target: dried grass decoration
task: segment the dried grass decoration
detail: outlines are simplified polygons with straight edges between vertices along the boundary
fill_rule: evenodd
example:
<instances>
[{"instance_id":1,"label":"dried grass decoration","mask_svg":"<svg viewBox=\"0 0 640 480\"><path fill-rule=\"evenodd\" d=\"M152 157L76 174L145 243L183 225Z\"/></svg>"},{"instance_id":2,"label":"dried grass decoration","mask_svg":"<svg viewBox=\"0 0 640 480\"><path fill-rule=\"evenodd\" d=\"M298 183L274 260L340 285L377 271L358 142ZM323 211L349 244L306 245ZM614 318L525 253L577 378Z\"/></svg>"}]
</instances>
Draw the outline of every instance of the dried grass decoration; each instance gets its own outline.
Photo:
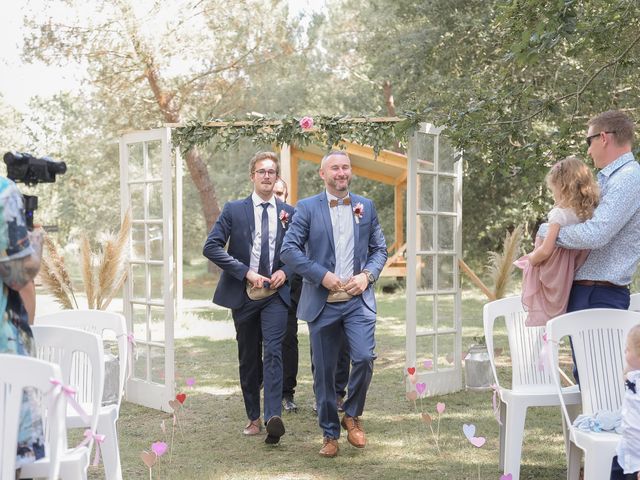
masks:
<instances>
[{"instance_id":1,"label":"dried grass decoration","mask_svg":"<svg viewBox=\"0 0 640 480\"><path fill-rule=\"evenodd\" d=\"M131 229L131 213L127 211L117 235L109 237L102 243L101 253L92 253L88 237L83 234L80 241L81 272L89 309L105 310L122 286L127 274L125 267L125 262ZM45 237L45 246L47 255L43 255L41 273L41 277L43 284L54 296L57 302L65 309L79 308L74 293L72 284L62 256L57 246L49 237Z\"/></svg>"},{"instance_id":2,"label":"dried grass decoration","mask_svg":"<svg viewBox=\"0 0 640 480\"><path fill-rule=\"evenodd\" d=\"M517 226L511 233L507 232L504 241L502 254L495 252L489 252L489 263L488 267L489 273L494 283L494 291L495 299L503 298L508 289L514 269L513 263L519 251L523 230L522 226Z\"/></svg>"}]
</instances>

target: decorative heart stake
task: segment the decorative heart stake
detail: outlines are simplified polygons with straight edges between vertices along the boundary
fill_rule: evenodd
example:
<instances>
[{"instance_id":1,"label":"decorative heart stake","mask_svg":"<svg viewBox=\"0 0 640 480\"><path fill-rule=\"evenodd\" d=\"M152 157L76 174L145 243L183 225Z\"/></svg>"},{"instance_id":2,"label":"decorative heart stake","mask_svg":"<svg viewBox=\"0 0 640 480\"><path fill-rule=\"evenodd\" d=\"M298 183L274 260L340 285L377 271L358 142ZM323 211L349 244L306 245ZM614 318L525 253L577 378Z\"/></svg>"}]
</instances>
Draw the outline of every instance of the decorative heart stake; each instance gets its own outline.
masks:
<instances>
[{"instance_id":1,"label":"decorative heart stake","mask_svg":"<svg viewBox=\"0 0 640 480\"><path fill-rule=\"evenodd\" d=\"M428 413L424 412L422 414L422 421L426 423L427 424L431 424L432 422L432 418Z\"/></svg>"},{"instance_id":2,"label":"decorative heart stake","mask_svg":"<svg viewBox=\"0 0 640 480\"><path fill-rule=\"evenodd\" d=\"M501 475L500 480L512 480L513 478L511 473L507 473L509 474Z\"/></svg>"},{"instance_id":3,"label":"decorative heart stake","mask_svg":"<svg viewBox=\"0 0 640 480\"><path fill-rule=\"evenodd\" d=\"M423 362L423 365L426 370L432 369L433 365L433 361L430 359L428 359Z\"/></svg>"},{"instance_id":4,"label":"decorative heart stake","mask_svg":"<svg viewBox=\"0 0 640 480\"><path fill-rule=\"evenodd\" d=\"M186 379L186 385L190 387L193 387L195 384L195 379L192 377Z\"/></svg>"},{"instance_id":5,"label":"decorative heart stake","mask_svg":"<svg viewBox=\"0 0 640 480\"><path fill-rule=\"evenodd\" d=\"M421 397L426 391L426 383L424 383L420 382L422 383L418 383L414 386L416 386L416 390Z\"/></svg>"},{"instance_id":6,"label":"decorative heart stake","mask_svg":"<svg viewBox=\"0 0 640 480\"><path fill-rule=\"evenodd\" d=\"M469 440L474 437L476 428L477 427L473 424L464 424L463 426L463 430L465 437Z\"/></svg>"},{"instance_id":7,"label":"decorative heart stake","mask_svg":"<svg viewBox=\"0 0 640 480\"><path fill-rule=\"evenodd\" d=\"M439 402L438 402L436 406L436 411L437 409L438 414L442 414L445 410L445 403Z\"/></svg>"},{"instance_id":8,"label":"decorative heart stake","mask_svg":"<svg viewBox=\"0 0 640 480\"><path fill-rule=\"evenodd\" d=\"M184 400L185 401L187 396L186 395L185 393L178 393L176 396L176 401L177 399L179 403L180 401L180 404L184 404Z\"/></svg>"},{"instance_id":9,"label":"decorative heart stake","mask_svg":"<svg viewBox=\"0 0 640 480\"><path fill-rule=\"evenodd\" d=\"M413 390L406 393L406 398L410 401L415 401L417 398L417 392Z\"/></svg>"},{"instance_id":10,"label":"decorative heart stake","mask_svg":"<svg viewBox=\"0 0 640 480\"><path fill-rule=\"evenodd\" d=\"M165 442L159 441L161 442L154 442L151 446L152 451L159 457L163 456L166 452L168 448L168 446Z\"/></svg>"},{"instance_id":11,"label":"decorative heart stake","mask_svg":"<svg viewBox=\"0 0 640 480\"><path fill-rule=\"evenodd\" d=\"M486 438L484 437L471 437L473 438L469 439L470 443L473 445L478 448L482 447L485 443L486 442Z\"/></svg>"},{"instance_id":12,"label":"decorative heart stake","mask_svg":"<svg viewBox=\"0 0 640 480\"><path fill-rule=\"evenodd\" d=\"M143 461L147 467L151 469L155 464L157 460L157 456L155 453L151 452L143 451L140 456Z\"/></svg>"},{"instance_id":13,"label":"decorative heart stake","mask_svg":"<svg viewBox=\"0 0 640 480\"><path fill-rule=\"evenodd\" d=\"M407 373L408 371L409 375L414 375L416 371L415 367L410 367L408 368L407 369Z\"/></svg>"},{"instance_id":14,"label":"decorative heart stake","mask_svg":"<svg viewBox=\"0 0 640 480\"><path fill-rule=\"evenodd\" d=\"M182 404L179 401L175 400L171 400L168 402L170 407L175 411L177 411L181 408Z\"/></svg>"},{"instance_id":15,"label":"decorative heart stake","mask_svg":"<svg viewBox=\"0 0 640 480\"><path fill-rule=\"evenodd\" d=\"M418 375L409 375L409 377L410 383L415 385L416 384L418 379L417 376Z\"/></svg>"}]
</instances>

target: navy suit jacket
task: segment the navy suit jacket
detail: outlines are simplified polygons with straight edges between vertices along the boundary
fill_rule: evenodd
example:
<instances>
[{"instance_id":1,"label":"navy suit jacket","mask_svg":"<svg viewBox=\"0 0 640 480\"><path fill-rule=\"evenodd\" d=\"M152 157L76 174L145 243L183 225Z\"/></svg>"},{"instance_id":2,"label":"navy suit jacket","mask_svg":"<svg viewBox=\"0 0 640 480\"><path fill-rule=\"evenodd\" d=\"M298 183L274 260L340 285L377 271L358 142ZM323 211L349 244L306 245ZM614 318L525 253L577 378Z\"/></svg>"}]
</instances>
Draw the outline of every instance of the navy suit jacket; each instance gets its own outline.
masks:
<instances>
[{"instance_id":1,"label":"navy suit jacket","mask_svg":"<svg viewBox=\"0 0 640 480\"><path fill-rule=\"evenodd\" d=\"M254 207L251 196L241 200L228 202L224 205L223 210L208 236L203 249L203 255L223 270L213 297L213 302L224 307L235 309L242 307L249 297L245 294L246 284L246 274L249 269L255 226ZM294 215L294 208L276 199L277 215L277 231L273 264L273 272L282 268L288 279L291 270L283 264L280 258L280 251L284 235ZM278 293L286 305L290 305L290 288L287 282L278 289ZM280 215L283 210L287 212L289 217L283 228ZM228 250L224 249L228 242Z\"/></svg>"},{"instance_id":2,"label":"navy suit jacket","mask_svg":"<svg viewBox=\"0 0 640 480\"><path fill-rule=\"evenodd\" d=\"M329 292L321 283L327 271L335 272L336 259L332 225L326 191L319 194L299 201L296 206L296 215L285 236L281 252L281 258L292 270L303 277L303 286L297 312L298 318L310 322L314 321L325 306ZM371 271L375 278L379 276L385 264L387 257L386 243L379 223L373 201L350 193L352 209L360 202L363 206L362 218L357 222L354 214L354 275L365 269ZM365 305L375 313L376 307L373 285L369 286L362 294Z\"/></svg>"}]
</instances>

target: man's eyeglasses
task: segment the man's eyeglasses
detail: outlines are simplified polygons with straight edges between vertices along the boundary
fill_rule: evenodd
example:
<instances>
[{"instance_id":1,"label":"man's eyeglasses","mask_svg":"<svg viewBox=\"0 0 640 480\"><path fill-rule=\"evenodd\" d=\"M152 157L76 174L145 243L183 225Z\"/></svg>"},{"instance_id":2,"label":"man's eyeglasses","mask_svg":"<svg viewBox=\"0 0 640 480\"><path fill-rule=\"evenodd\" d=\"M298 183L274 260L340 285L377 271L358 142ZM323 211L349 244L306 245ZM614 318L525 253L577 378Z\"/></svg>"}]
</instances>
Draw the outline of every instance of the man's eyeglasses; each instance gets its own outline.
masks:
<instances>
[{"instance_id":1,"label":"man's eyeglasses","mask_svg":"<svg viewBox=\"0 0 640 480\"><path fill-rule=\"evenodd\" d=\"M586 142L588 146L589 147L590 147L593 139L600 136L602 133L609 134L614 134L617 132L615 131L603 131L605 132L600 132L596 134L586 137Z\"/></svg>"},{"instance_id":2,"label":"man's eyeglasses","mask_svg":"<svg viewBox=\"0 0 640 480\"><path fill-rule=\"evenodd\" d=\"M268 170L262 169L258 169L260 170L255 170L254 173L262 177L269 176L276 176L277 174L276 170L271 170L273 169Z\"/></svg>"}]
</instances>

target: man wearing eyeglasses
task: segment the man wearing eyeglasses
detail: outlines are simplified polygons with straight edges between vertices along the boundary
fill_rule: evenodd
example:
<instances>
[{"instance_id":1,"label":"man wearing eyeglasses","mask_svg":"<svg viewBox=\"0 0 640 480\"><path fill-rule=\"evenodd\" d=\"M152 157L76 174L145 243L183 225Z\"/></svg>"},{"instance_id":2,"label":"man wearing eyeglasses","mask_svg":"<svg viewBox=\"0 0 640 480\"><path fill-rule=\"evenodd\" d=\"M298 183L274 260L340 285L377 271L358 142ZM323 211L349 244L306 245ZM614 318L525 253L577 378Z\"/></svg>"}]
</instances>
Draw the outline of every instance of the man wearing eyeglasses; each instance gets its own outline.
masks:
<instances>
[{"instance_id":1,"label":"man wearing eyeglasses","mask_svg":"<svg viewBox=\"0 0 640 480\"><path fill-rule=\"evenodd\" d=\"M240 380L248 422L242 433L248 436L258 435L262 429L260 418L260 382L264 380L264 421L267 433L266 444L277 444L285 431L281 416L283 368L282 363L282 342L286 331L287 311L290 301L290 290L287 281L289 270L280 260L280 250L285 232L294 213L294 208L275 198L273 191L279 173L279 161L274 152L259 152L250 160L250 178L254 188L253 193L247 198L225 203L223 210L208 236L203 249L203 255L223 270L213 298L214 303L231 309L235 327L238 350ZM257 360L263 358L262 364Z\"/></svg>"},{"instance_id":2,"label":"man wearing eyeglasses","mask_svg":"<svg viewBox=\"0 0 640 480\"><path fill-rule=\"evenodd\" d=\"M590 220L578 224L562 227L556 241L559 246L575 249L591 249L588 258L575 274L567 308L568 312L592 308L628 309L630 300L629 286L640 259L640 166L631 152L634 139L634 124L628 116L619 111L607 111L589 120L586 138L588 152L599 171L597 176L601 191L599 204ZM546 224L541 227L541 235L546 235ZM578 379L574 368L574 376Z\"/></svg>"}]
</instances>

